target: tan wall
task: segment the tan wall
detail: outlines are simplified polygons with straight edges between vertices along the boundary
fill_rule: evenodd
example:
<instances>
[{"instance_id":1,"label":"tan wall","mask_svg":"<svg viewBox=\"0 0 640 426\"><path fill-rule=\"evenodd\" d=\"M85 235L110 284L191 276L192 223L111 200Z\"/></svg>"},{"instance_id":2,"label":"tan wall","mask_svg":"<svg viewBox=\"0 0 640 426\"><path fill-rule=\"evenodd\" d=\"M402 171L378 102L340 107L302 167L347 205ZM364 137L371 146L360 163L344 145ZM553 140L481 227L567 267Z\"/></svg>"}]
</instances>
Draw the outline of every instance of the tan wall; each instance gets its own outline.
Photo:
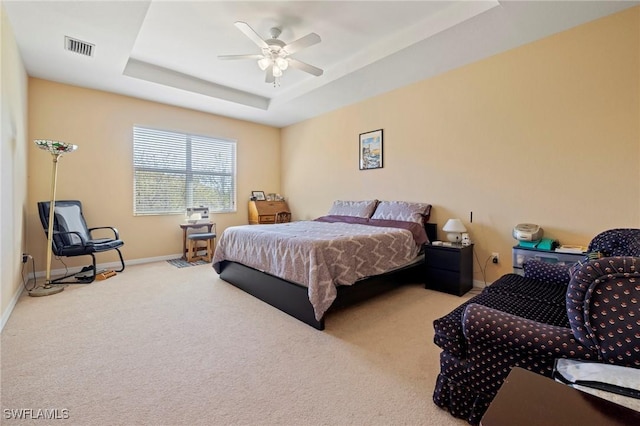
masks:
<instances>
[{"instance_id":1,"label":"tan wall","mask_svg":"<svg viewBox=\"0 0 640 426\"><path fill-rule=\"evenodd\" d=\"M532 222L544 226L546 236L567 244L587 244L595 233L614 227L640 227L640 6L444 74L286 128L282 132L282 189L296 219L310 219L326 213L334 199L388 199L431 202L434 206L432 220L441 227L448 218L461 217L471 234L479 260L474 267L476 280L483 280L480 268L492 251L501 253L501 264L487 267L487 282L511 270L512 227L519 222ZM358 133L384 128L384 169L358 171ZM468 221L473 210L473 224Z\"/></svg>"},{"instance_id":2,"label":"tan wall","mask_svg":"<svg viewBox=\"0 0 640 426\"><path fill-rule=\"evenodd\" d=\"M25 248L24 242L27 195L26 173L27 167L27 151L25 142L27 138L27 75L16 44L12 29L2 5L0 4L0 50L1 76L0 83L1 103L0 186L0 296L1 329L5 322L22 289L22 268L21 255Z\"/></svg>"},{"instance_id":3,"label":"tan wall","mask_svg":"<svg viewBox=\"0 0 640 426\"><path fill-rule=\"evenodd\" d=\"M29 115L28 238L27 247L36 259L36 269L44 270L46 255L46 238L37 213L37 201L49 200L52 162L51 156L38 149L31 141L35 139L55 139L79 145L77 152L60 157L56 199L78 199L82 201L85 217L89 226L116 226L125 242L123 253L125 260L144 259L181 253L182 233L178 225L184 221L184 215L158 216L133 216L132 127L139 125L237 140L238 213L216 214L214 218L220 232L227 226L247 223L247 203L251 190L259 189L268 192L280 192L280 129L94 90L87 89L31 78L29 82ZM118 261L115 252L98 255L98 263ZM73 266L86 265L91 259L83 256L79 262L66 262ZM63 268L62 264L54 260L52 270Z\"/></svg>"}]
</instances>

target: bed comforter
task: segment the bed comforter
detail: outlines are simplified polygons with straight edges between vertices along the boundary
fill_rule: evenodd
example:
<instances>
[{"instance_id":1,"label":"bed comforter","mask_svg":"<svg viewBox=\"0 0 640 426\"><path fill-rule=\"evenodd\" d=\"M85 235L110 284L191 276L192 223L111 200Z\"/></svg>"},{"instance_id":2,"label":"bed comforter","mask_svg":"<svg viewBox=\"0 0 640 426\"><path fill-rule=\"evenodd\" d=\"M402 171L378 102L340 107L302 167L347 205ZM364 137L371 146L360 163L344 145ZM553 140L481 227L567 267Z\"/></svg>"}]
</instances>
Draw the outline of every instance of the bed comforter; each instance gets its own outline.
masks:
<instances>
[{"instance_id":1,"label":"bed comforter","mask_svg":"<svg viewBox=\"0 0 640 426\"><path fill-rule=\"evenodd\" d=\"M320 320L336 298L336 285L351 285L360 279L381 274L406 265L416 259L423 241L416 241L414 230L389 226L379 222L374 226L369 224L327 221L302 221L271 225L250 225L230 227L223 232L216 247L212 266L219 274L221 261L233 261L307 287L310 301L314 309L316 319Z\"/></svg>"}]
</instances>

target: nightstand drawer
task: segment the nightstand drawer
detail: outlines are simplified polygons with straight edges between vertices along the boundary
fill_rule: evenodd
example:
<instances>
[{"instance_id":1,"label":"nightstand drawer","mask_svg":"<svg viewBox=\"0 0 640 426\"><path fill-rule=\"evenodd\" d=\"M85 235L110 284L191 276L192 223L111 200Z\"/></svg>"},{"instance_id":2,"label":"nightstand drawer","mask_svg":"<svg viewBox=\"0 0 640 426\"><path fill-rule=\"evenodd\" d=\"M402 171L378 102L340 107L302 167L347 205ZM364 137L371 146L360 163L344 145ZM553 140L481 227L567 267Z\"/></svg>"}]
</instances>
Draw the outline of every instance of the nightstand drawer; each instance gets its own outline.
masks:
<instances>
[{"instance_id":1,"label":"nightstand drawer","mask_svg":"<svg viewBox=\"0 0 640 426\"><path fill-rule=\"evenodd\" d=\"M445 269L451 271L460 271L460 265L461 251L457 249L437 248L438 249L431 248L427 248L426 252L425 261L428 267L431 268Z\"/></svg>"},{"instance_id":2,"label":"nightstand drawer","mask_svg":"<svg viewBox=\"0 0 640 426\"><path fill-rule=\"evenodd\" d=\"M471 289L473 285L472 280L468 277L461 276L459 272L450 271L442 269L428 269L426 275L427 282L425 287L431 289L438 291L461 296Z\"/></svg>"}]
</instances>

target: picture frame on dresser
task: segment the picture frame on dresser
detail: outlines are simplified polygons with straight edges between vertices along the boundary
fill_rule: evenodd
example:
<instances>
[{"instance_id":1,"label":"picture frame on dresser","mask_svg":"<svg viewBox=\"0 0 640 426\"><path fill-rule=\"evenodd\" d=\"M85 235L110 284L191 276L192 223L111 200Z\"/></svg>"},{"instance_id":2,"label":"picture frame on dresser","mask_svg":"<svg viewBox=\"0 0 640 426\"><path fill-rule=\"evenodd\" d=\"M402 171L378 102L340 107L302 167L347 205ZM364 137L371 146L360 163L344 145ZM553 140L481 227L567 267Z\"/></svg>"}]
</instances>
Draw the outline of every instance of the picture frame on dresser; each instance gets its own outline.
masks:
<instances>
[{"instance_id":1,"label":"picture frame on dresser","mask_svg":"<svg viewBox=\"0 0 640 426\"><path fill-rule=\"evenodd\" d=\"M252 198L253 198L258 201L265 201L266 199L266 197L264 191L252 191Z\"/></svg>"},{"instance_id":2,"label":"picture frame on dresser","mask_svg":"<svg viewBox=\"0 0 640 426\"><path fill-rule=\"evenodd\" d=\"M368 132L359 134L359 169L362 170L375 169L383 167L383 128Z\"/></svg>"}]
</instances>

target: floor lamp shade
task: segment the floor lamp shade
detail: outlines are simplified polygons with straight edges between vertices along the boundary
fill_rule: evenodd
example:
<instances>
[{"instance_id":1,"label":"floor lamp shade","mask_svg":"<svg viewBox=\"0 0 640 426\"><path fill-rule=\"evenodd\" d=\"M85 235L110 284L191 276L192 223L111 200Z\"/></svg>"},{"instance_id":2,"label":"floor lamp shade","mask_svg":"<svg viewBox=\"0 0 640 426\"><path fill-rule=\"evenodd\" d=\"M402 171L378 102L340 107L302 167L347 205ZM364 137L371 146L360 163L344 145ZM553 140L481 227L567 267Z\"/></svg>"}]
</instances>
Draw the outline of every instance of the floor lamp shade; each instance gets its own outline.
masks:
<instances>
[{"instance_id":1,"label":"floor lamp shade","mask_svg":"<svg viewBox=\"0 0 640 426\"><path fill-rule=\"evenodd\" d=\"M445 224L442 230L447 233L447 238L450 242L461 243L462 233L466 232L467 230L463 224L460 219L454 218L456 219L449 219Z\"/></svg>"},{"instance_id":2,"label":"floor lamp shade","mask_svg":"<svg viewBox=\"0 0 640 426\"><path fill-rule=\"evenodd\" d=\"M48 222L47 245L46 280L44 286L35 288L29 292L29 296L46 296L60 292L65 288L62 286L51 286L51 264L52 250L53 228L55 209L55 199L57 179L57 170L58 160L61 155L75 151L78 147L75 145L63 142L50 140L38 140L33 141L39 148L48 152L52 155L53 164L52 169L52 174L50 196L50 205Z\"/></svg>"}]
</instances>

